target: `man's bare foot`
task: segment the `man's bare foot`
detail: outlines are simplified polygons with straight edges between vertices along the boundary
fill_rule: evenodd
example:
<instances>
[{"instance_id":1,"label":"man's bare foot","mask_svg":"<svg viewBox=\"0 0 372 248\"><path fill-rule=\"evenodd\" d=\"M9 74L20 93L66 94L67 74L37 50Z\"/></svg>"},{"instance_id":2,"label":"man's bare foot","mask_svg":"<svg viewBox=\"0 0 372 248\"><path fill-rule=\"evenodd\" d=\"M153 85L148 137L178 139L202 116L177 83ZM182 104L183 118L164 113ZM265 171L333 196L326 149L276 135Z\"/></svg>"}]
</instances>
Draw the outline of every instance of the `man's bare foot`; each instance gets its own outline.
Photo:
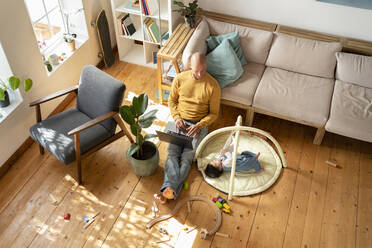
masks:
<instances>
[{"instance_id":1,"label":"man's bare foot","mask_svg":"<svg viewBox=\"0 0 372 248\"><path fill-rule=\"evenodd\" d=\"M157 193L159 194L154 194L154 199L158 202L162 204L163 204L167 203L167 199L164 197L162 193Z\"/></svg>"},{"instance_id":2,"label":"man's bare foot","mask_svg":"<svg viewBox=\"0 0 372 248\"><path fill-rule=\"evenodd\" d=\"M163 197L165 197L167 199L174 199L174 192L172 188L168 187L166 187L163 192Z\"/></svg>"}]
</instances>

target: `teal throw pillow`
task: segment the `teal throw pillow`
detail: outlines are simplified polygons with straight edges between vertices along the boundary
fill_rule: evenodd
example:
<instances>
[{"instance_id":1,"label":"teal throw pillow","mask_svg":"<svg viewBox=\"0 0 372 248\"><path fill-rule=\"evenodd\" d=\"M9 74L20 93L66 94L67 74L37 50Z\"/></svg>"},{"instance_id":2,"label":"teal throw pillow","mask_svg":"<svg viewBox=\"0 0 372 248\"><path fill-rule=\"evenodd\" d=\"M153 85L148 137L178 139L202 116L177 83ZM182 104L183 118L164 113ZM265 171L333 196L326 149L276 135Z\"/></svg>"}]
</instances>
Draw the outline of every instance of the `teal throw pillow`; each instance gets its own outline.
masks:
<instances>
[{"instance_id":1,"label":"teal throw pillow","mask_svg":"<svg viewBox=\"0 0 372 248\"><path fill-rule=\"evenodd\" d=\"M236 81L243 73L243 69L239 59L236 54L233 48L230 44L229 40L224 40L220 45L207 55L207 72L215 78L219 84L221 88L223 88Z\"/></svg>"},{"instance_id":2,"label":"teal throw pillow","mask_svg":"<svg viewBox=\"0 0 372 248\"><path fill-rule=\"evenodd\" d=\"M240 61L242 66L247 64L247 61L242 51L240 44L240 40L239 33L237 32L231 32L233 33L224 34L216 36L211 36L206 40L207 42L209 51L213 50L218 46L225 40L229 40L232 47Z\"/></svg>"}]
</instances>

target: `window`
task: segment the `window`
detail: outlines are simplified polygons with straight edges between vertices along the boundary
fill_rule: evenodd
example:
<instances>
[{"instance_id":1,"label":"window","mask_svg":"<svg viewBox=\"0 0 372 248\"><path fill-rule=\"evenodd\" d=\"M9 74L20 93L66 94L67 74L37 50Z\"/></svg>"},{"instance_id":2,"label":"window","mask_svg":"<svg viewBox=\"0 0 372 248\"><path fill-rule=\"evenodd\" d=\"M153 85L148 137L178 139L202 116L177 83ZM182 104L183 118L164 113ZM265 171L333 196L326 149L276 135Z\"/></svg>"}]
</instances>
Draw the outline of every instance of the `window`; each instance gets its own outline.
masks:
<instances>
[{"instance_id":1,"label":"window","mask_svg":"<svg viewBox=\"0 0 372 248\"><path fill-rule=\"evenodd\" d=\"M23 100L21 95L18 89L15 91L10 90L8 93L9 95L9 101L11 103L7 106L1 107L3 106L1 103L0 108L0 123L5 120L6 117L12 112L21 104ZM0 79L7 84L7 78L13 75L4 51L0 42Z\"/></svg>"},{"instance_id":2,"label":"window","mask_svg":"<svg viewBox=\"0 0 372 248\"><path fill-rule=\"evenodd\" d=\"M64 41L64 36L69 36L73 35L76 38L74 43L76 48L80 47L88 38L88 34L86 24L85 17L83 9L82 0L25 0L28 11L40 51L46 60L48 60L49 56L53 54L57 55L61 59L58 61L63 61L73 53L74 49L70 50L71 48ZM59 63L55 63L53 66L53 71L57 68Z\"/></svg>"}]
</instances>

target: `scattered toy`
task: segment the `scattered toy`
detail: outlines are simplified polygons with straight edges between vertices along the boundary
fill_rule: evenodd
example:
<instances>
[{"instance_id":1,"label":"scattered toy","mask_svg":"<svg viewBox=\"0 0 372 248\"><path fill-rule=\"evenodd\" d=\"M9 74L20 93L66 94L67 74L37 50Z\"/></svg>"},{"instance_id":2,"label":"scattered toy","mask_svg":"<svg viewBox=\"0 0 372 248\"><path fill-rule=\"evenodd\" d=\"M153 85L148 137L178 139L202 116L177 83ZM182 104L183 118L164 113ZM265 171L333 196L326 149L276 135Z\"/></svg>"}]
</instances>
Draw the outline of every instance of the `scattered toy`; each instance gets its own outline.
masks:
<instances>
[{"instance_id":1,"label":"scattered toy","mask_svg":"<svg viewBox=\"0 0 372 248\"><path fill-rule=\"evenodd\" d=\"M88 223L89 221L89 219L85 216L83 216L83 220Z\"/></svg>"},{"instance_id":2,"label":"scattered toy","mask_svg":"<svg viewBox=\"0 0 372 248\"><path fill-rule=\"evenodd\" d=\"M188 233L189 233L194 230L199 226L197 225L194 226L190 228L190 229L185 232Z\"/></svg>"},{"instance_id":3,"label":"scattered toy","mask_svg":"<svg viewBox=\"0 0 372 248\"><path fill-rule=\"evenodd\" d=\"M71 214L69 213L65 213L64 216L65 221L66 220L70 220L71 216Z\"/></svg>"},{"instance_id":4,"label":"scattered toy","mask_svg":"<svg viewBox=\"0 0 372 248\"><path fill-rule=\"evenodd\" d=\"M218 201L215 202L218 207L218 208L222 208L222 204Z\"/></svg>"},{"instance_id":5,"label":"scattered toy","mask_svg":"<svg viewBox=\"0 0 372 248\"><path fill-rule=\"evenodd\" d=\"M189 185L187 181L185 181L184 184L184 189L187 190L189 189Z\"/></svg>"},{"instance_id":6,"label":"scattered toy","mask_svg":"<svg viewBox=\"0 0 372 248\"><path fill-rule=\"evenodd\" d=\"M50 199L52 203L52 204L56 205L58 201L57 200L52 194L49 194Z\"/></svg>"},{"instance_id":7,"label":"scattered toy","mask_svg":"<svg viewBox=\"0 0 372 248\"><path fill-rule=\"evenodd\" d=\"M89 225L95 221L95 218L90 219L85 225L84 228L85 230Z\"/></svg>"},{"instance_id":8,"label":"scattered toy","mask_svg":"<svg viewBox=\"0 0 372 248\"><path fill-rule=\"evenodd\" d=\"M331 161L328 160L324 162L327 163L327 164L336 168L340 167L335 163Z\"/></svg>"},{"instance_id":9,"label":"scattered toy","mask_svg":"<svg viewBox=\"0 0 372 248\"><path fill-rule=\"evenodd\" d=\"M160 227L159 230L159 232L163 234L168 235L168 234L167 230L163 227Z\"/></svg>"},{"instance_id":10,"label":"scattered toy","mask_svg":"<svg viewBox=\"0 0 372 248\"><path fill-rule=\"evenodd\" d=\"M215 235L218 236L229 238L230 238L232 237L228 234L217 232L216 231Z\"/></svg>"}]
</instances>

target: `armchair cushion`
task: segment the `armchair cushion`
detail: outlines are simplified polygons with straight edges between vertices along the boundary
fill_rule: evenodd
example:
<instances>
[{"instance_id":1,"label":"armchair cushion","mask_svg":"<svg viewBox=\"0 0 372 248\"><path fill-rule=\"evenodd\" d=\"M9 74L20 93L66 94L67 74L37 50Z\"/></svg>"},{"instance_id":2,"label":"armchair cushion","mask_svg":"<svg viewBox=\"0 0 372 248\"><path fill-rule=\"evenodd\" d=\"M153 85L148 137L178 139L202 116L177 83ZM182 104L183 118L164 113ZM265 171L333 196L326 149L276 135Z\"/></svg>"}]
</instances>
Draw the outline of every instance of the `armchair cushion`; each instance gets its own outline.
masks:
<instances>
[{"instance_id":1,"label":"armchair cushion","mask_svg":"<svg viewBox=\"0 0 372 248\"><path fill-rule=\"evenodd\" d=\"M78 92L77 103L77 109L92 119L112 111L118 112L124 96L125 86L122 82L112 77L106 73L91 65L89 65L84 67L81 75ZM109 119L100 124L111 134L115 134L116 123L113 119Z\"/></svg>"},{"instance_id":2,"label":"armchair cushion","mask_svg":"<svg viewBox=\"0 0 372 248\"><path fill-rule=\"evenodd\" d=\"M75 161L74 136L69 136L67 133L73 129L93 119L85 114L74 108L75 109L70 109L46 119L41 122L34 125L30 128L30 134L33 139L51 153L63 163L68 164ZM112 136L104 127L98 124L81 132L80 134L80 142L81 154L83 154L95 146Z\"/></svg>"}]
</instances>

